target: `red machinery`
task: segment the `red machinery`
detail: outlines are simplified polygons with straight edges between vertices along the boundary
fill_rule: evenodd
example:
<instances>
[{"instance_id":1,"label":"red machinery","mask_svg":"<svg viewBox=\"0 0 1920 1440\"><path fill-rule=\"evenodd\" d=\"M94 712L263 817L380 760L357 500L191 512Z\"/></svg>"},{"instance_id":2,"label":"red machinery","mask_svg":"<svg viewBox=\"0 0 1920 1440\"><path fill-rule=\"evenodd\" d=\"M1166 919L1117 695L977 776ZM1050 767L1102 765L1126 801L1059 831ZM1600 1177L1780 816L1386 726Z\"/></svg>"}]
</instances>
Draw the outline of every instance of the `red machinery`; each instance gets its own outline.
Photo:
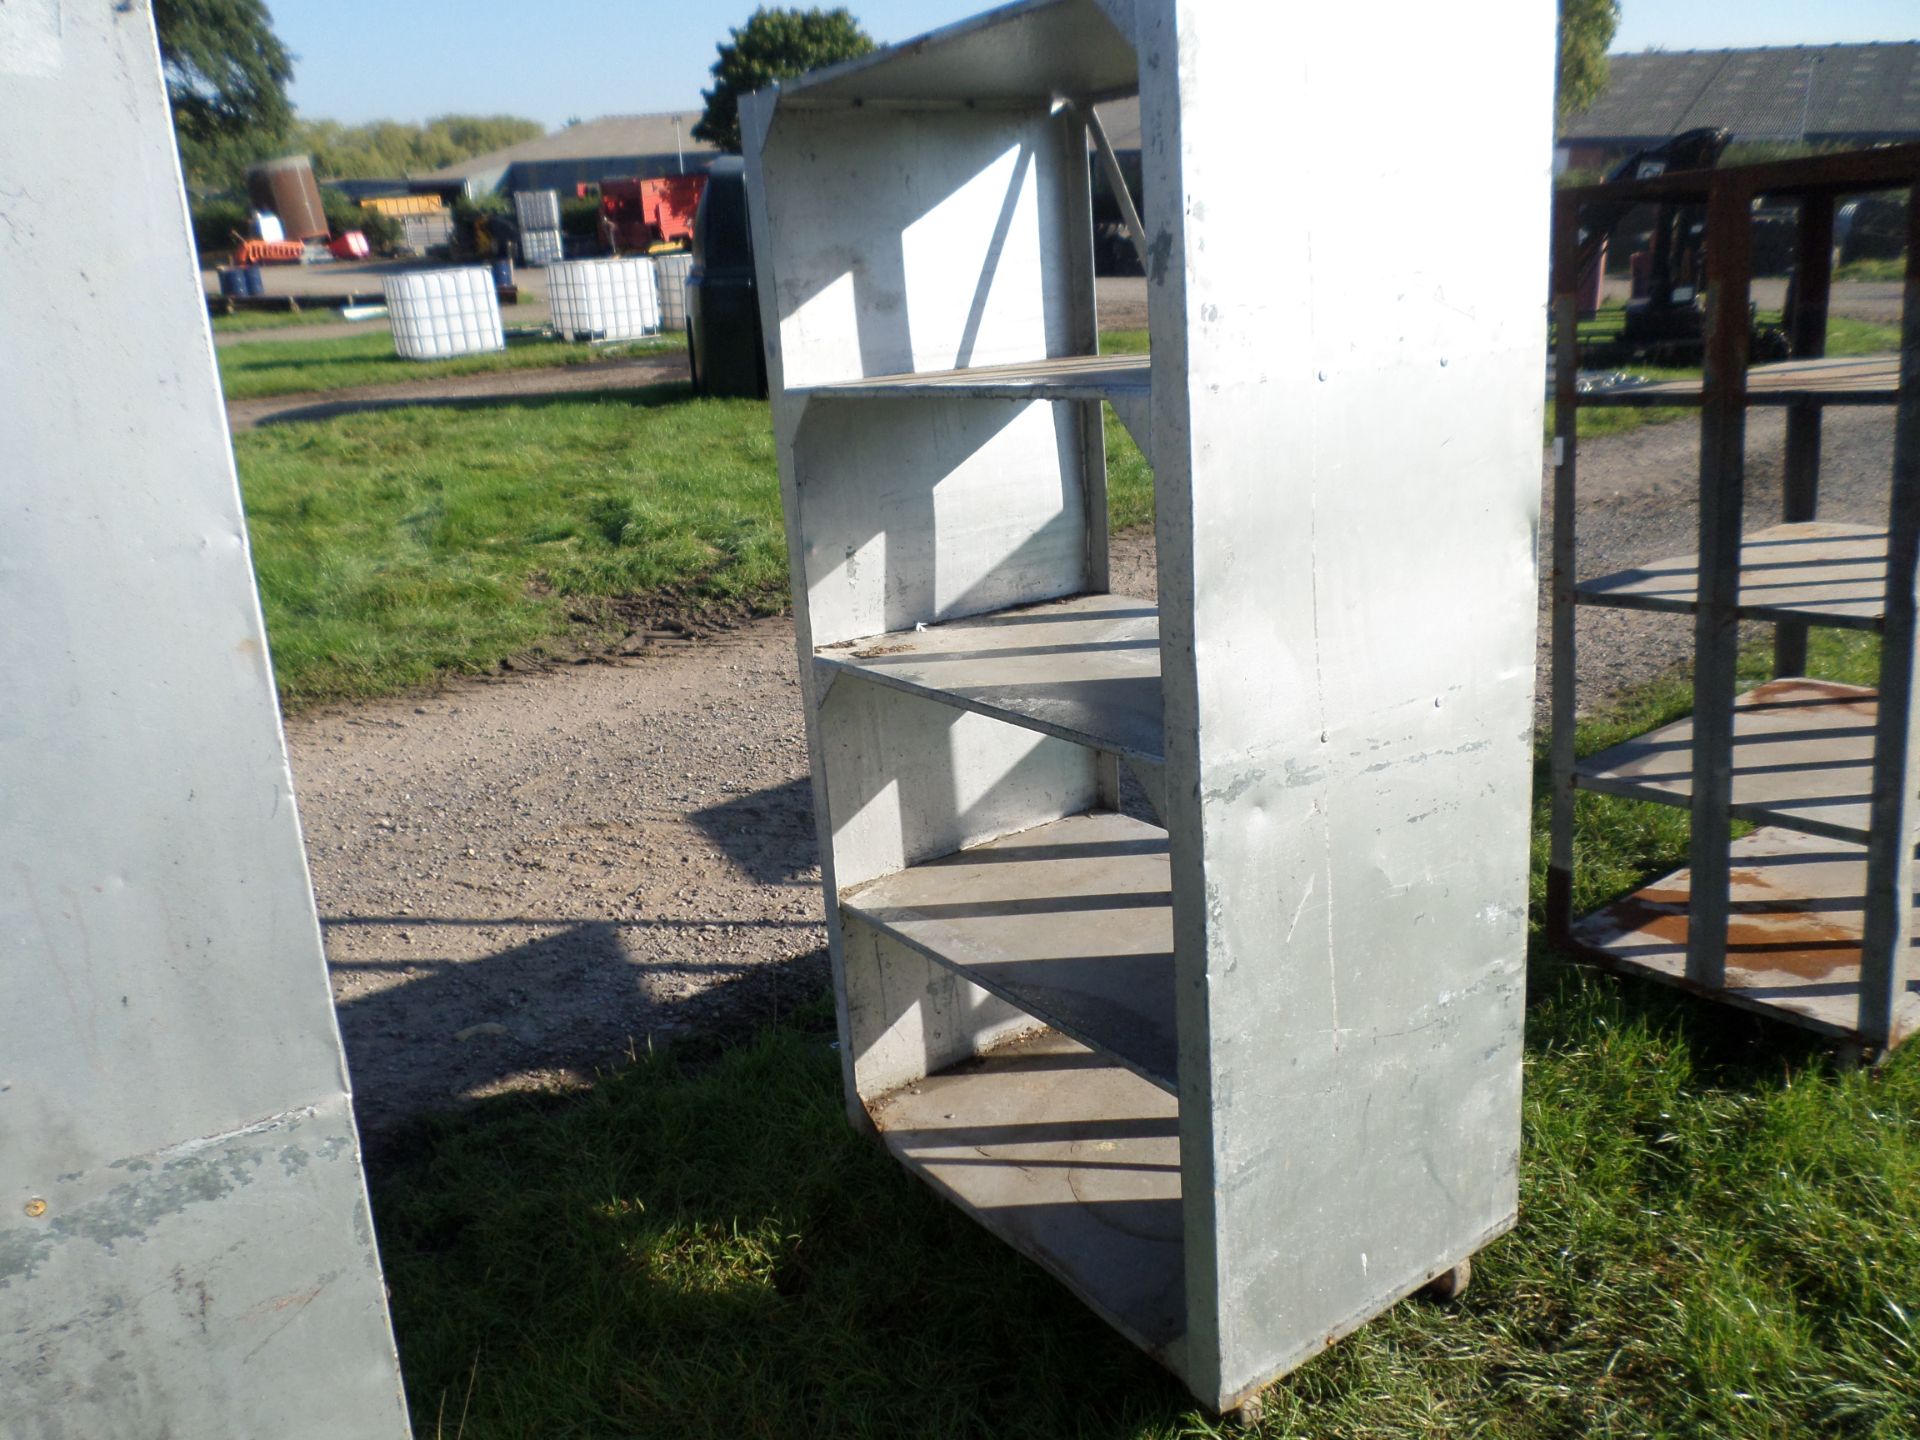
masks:
<instances>
[{"instance_id":1,"label":"red machinery","mask_svg":"<svg viewBox=\"0 0 1920 1440\"><path fill-rule=\"evenodd\" d=\"M599 229L604 246L614 252L644 252L660 246L691 242L694 216L708 178L702 173L643 179L611 179L601 182Z\"/></svg>"}]
</instances>

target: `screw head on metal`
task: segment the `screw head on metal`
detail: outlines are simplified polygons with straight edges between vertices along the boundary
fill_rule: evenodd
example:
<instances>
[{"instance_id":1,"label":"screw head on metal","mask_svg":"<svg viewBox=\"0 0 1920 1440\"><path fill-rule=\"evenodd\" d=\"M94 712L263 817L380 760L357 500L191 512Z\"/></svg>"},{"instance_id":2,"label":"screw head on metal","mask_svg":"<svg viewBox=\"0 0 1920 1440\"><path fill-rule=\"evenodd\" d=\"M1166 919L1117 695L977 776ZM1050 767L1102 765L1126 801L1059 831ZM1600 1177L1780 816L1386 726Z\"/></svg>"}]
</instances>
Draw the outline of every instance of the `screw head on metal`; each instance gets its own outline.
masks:
<instances>
[{"instance_id":1,"label":"screw head on metal","mask_svg":"<svg viewBox=\"0 0 1920 1440\"><path fill-rule=\"evenodd\" d=\"M47 1205L43 1198L33 1198L24 1205L24 1212L30 1218L39 1218L46 1213Z\"/></svg>"}]
</instances>

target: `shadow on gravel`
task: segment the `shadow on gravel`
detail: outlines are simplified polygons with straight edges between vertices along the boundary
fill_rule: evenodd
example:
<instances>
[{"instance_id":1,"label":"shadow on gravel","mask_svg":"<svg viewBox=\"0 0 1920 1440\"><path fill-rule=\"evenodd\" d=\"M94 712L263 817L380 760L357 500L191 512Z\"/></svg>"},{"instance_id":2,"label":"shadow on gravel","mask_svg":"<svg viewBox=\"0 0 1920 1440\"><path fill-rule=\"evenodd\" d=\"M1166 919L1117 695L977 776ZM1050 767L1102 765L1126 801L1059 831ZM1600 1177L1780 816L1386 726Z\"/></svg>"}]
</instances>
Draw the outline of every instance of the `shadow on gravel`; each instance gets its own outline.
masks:
<instances>
[{"instance_id":1,"label":"shadow on gravel","mask_svg":"<svg viewBox=\"0 0 1920 1440\"><path fill-rule=\"evenodd\" d=\"M409 915L324 920L329 935L354 927L395 928L424 952L403 962L333 959L335 972L368 977L404 969L410 979L340 999L337 1009L361 1127L371 1138L405 1128L404 1115L419 1108L423 1065L448 1108L530 1077L587 1076L690 1035L753 1030L819 995L827 976L824 952L812 951L775 963L716 953L713 959L692 961L657 954L651 937L661 931L729 932L738 929L812 929L816 919L568 921L545 917L438 918ZM550 933L504 945L497 953L456 959L436 951L435 934L457 929L519 929L550 926Z\"/></svg>"},{"instance_id":2,"label":"shadow on gravel","mask_svg":"<svg viewBox=\"0 0 1920 1440\"><path fill-rule=\"evenodd\" d=\"M817 837L814 823L810 780L802 777L779 786L740 795L692 813L690 817L742 872L758 883L768 885L788 884L808 875L818 864Z\"/></svg>"}]
</instances>

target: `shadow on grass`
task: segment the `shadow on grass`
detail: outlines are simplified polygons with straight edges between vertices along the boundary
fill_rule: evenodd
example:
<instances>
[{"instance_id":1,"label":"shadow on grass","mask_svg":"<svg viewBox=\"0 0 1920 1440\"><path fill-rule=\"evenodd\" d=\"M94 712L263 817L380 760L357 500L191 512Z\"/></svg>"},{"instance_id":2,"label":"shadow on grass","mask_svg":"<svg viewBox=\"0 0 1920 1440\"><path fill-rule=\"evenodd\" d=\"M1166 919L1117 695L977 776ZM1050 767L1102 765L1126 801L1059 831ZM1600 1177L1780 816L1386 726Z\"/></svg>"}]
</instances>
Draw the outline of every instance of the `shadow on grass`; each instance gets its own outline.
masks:
<instances>
[{"instance_id":1,"label":"shadow on grass","mask_svg":"<svg viewBox=\"0 0 1920 1440\"><path fill-rule=\"evenodd\" d=\"M322 421L349 415L418 409L476 412L503 409L538 409L562 403L625 402L640 408L657 408L700 400L686 380L660 380L636 386L591 386L542 392L515 391L515 385L524 386L528 376L552 372L533 370L491 372L450 378L465 383L478 379L495 380L499 386L498 393L351 398L307 403L274 410L252 422L255 428ZM602 374L605 368L594 364L553 368L567 374ZM280 398L299 399L295 397L264 397L235 403L265 406ZM641 370L658 369L655 362L611 362Z\"/></svg>"},{"instance_id":2,"label":"shadow on grass","mask_svg":"<svg viewBox=\"0 0 1920 1440\"><path fill-rule=\"evenodd\" d=\"M383 1151L375 1168L374 1205L415 1422L421 1435L709 1437L1103 1437L1155 1440L1217 1432L1180 1386L1047 1277L923 1187L844 1117L829 1002L823 998L775 1023L751 1020L607 1075L582 1096L509 1098L421 1128ZM1620 1338L1583 1316L1572 1340L1564 1313L1534 1314L1536 1257L1564 1249L1551 1234L1490 1246L1463 1311L1408 1301L1274 1388L1268 1403L1282 1418L1262 1433L1291 1436L1321 1413L1375 1413L1383 1426L1329 1424L1324 1434L1423 1434L1410 1387L1453 1391L1442 1413L1462 1423L1497 1416L1534 1382L1575 1406L1578 1372L1602 1370ZM1640 1035L1699 1092L1766 1090L1819 1063L1819 1048L1797 1034L1647 983L1608 979L1541 949L1531 960L1529 1068L1612 1037ZM1649 1115L1640 1206L1654 1207L1684 1160L1661 1157ZM1545 1413L1502 1434L1563 1434L1569 1415Z\"/></svg>"},{"instance_id":3,"label":"shadow on grass","mask_svg":"<svg viewBox=\"0 0 1920 1440\"><path fill-rule=\"evenodd\" d=\"M721 1437L759 1436L1132 1435L1159 1431L1191 1407L1175 1383L1047 1278L922 1187L843 1117L830 1005L818 999L798 1015L733 1036L702 1036L603 1078L588 1094L562 1099L516 1098L420 1128L375 1164L375 1207L416 1429L421 1435Z\"/></svg>"}]
</instances>

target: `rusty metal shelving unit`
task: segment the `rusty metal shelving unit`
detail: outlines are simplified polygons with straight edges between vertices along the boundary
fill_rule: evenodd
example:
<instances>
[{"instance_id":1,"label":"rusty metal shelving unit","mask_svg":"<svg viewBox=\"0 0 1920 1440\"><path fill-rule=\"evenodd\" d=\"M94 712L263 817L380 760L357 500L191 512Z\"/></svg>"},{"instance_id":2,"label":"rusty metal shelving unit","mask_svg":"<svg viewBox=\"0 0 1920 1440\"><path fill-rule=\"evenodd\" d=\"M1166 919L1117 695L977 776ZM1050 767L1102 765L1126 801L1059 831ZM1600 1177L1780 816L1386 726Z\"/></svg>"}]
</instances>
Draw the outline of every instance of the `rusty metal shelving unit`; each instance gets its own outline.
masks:
<instances>
[{"instance_id":1,"label":"rusty metal shelving unit","mask_svg":"<svg viewBox=\"0 0 1920 1440\"><path fill-rule=\"evenodd\" d=\"M1552 556L1552 827L1548 898L1549 933L1605 965L1676 984L1882 1053L1920 1029L1920 984L1911 978L1913 867L1920 746L1913 695L1920 505L1920 144L1711 171L1684 172L1560 191L1554 216L1555 454ZM1707 219L1707 337L1704 379L1583 393L1578 388L1576 256L1582 207L1600 199L1705 204ZM1576 417L1581 406L1693 405L1702 411L1698 551L1584 582L1575 575ZM1695 616L1694 715L1584 760L1575 760L1575 611L1584 604ZM1824 358L1835 202L1844 193L1903 188L1909 192L1909 263L1898 360ZM1577 921L1572 913L1574 797L1582 789L1687 807L1692 817L1689 866ZM1822 410L1835 404L1897 407L1889 520L1883 527L1834 524L1817 519ZM1791 362L1749 367L1751 211L1759 197L1800 202ZM1782 523L1743 534L1745 416L1751 406L1786 407L1786 467ZM1810 625L1875 630L1883 641L1876 690L1803 679ZM1755 618L1775 624L1774 681L1737 696L1738 624ZM1763 827L1734 840L1734 819Z\"/></svg>"}]
</instances>

